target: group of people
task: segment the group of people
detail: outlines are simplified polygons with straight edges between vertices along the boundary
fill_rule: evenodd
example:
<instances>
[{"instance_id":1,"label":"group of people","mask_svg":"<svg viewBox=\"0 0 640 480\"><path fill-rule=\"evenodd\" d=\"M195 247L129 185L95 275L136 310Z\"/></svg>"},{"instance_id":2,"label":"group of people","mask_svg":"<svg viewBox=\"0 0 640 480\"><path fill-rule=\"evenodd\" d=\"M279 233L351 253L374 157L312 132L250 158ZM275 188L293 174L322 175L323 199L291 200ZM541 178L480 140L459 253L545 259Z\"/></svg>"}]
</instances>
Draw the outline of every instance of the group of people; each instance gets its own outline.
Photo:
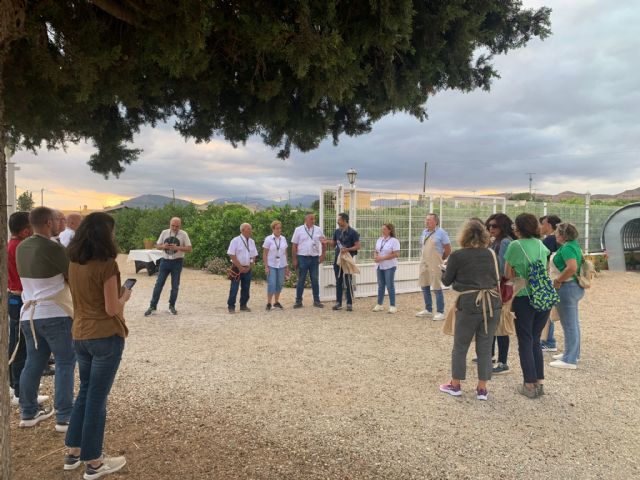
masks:
<instances>
[{"instance_id":1,"label":"group of people","mask_svg":"<svg viewBox=\"0 0 640 480\"><path fill-rule=\"evenodd\" d=\"M543 351L557 351L557 347L543 347L541 337L550 319L551 310L556 309L564 334L564 353L554 355L551 367L575 370L580 357L580 327L578 305L585 293L578 279L584 261L578 241L578 231L574 225L561 222L557 216L545 216L539 219L530 214L524 213L517 216L514 223L506 214L493 214L484 223L479 219L471 219L462 228L458 238L460 248L449 256L442 278L443 285L451 285L459 294L455 307L454 342L452 356L452 375L449 382L440 386L441 391L454 396L461 395L461 382L466 377L466 356L471 342L475 337L478 369L477 398L484 401L488 398L487 383L493 373L499 374L508 371L507 359L509 346L509 336L493 337L499 322L507 320L512 311L514 318L523 383L517 391L530 399L544 395L544 362ZM492 366L495 344L496 338L498 345L498 363ZM546 341L554 341L551 326ZM505 293L505 285L512 289L512 294ZM546 232L545 240L541 240L541 231Z\"/></svg>"},{"instance_id":2,"label":"group of people","mask_svg":"<svg viewBox=\"0 0 640 480\"><path fill-rule=\"evenodd\" d=\"M115 221L107 213L92 213L83 219L78 215L65 216L60 212L40 206L28 214L20 211L9 218L11 238L8 244L10 337L10 386L12 399L20 405L20 428L30 428L56 414L55 431L65 433L66 452L63 467L66 471L85 465L84 479L95 479L119 470L127 463L124 457L106 457L102 451L106 414L106 402L117 371L128 332L123 313L132 291L128 281L123 285L116 260ZM459 293L451 312L455 315L451 379L439 389L453 396L462 395L461 383L466 377L466 356L475 337L478 370L477 399L488 399L487 383L492 375L508 372L509 336L495 336L498 324L508 312L513 312L523 381L518 391L529 399L544 395L544 350L557 352L552 323L544 343L541 338L554 304L564 332L565 352L555 355L551 367L575 369L580 358L580 328L578 305L585 293L578 280L583 260L576 227L552 215L540 218L524 213L514 220L499 212L486 220L474 219L467 221L458 234L459 249L453 252L447 232L440 227L437 214L426 215L419 278L425 305L416 316L445 320L444 284ZM319 266L324 262L328 248L335 248L336 301L332 309L352 311L354 300L352 270L347 267L361 248L359 233L350 226L348 213L340 213L332 237L327 239L310 212L291 237L291 264L298 274L294 308L302 308L305 283L310 278L314 308L323 308L319 293ZM161 233L155 246L164 253L146 317L155 312L167 277L171 274L170 313L177 315L176 305L184 256L193 249L188 234L181 229L181 219L172 217L169 228ZM232 239L227 252L231 261L228 312L235 313L238 292L240 311L250 311L248 306L253 265L259 256L250 223L240 225L240 235ZM262 245L262 258L267 279L267 310L282 309L280 297L284 283L291 273L289 265L289 246L280 221L274 221ZM389 313L396 314L395 277L401 246L392 223L383 224L373 257L377 270L378 292L374 313L384 311L385 291L389 298ZM38 394L41 377L51 354L55 357L55 410L41 406L48 398ZM541 302L538 289L547 276L560 301ZM80 389L73 400L75 363L79 367ZM505 298L506 287L513 288L513 298ZM496 342L498 353L497 363L493 364Z\"/></svg>"},{"instance_id":3,"label":"group of people","mask_svg":"<svg viewBox=\"0 0 640 480\"><path fill-rule=\"evenodd\" d=\"M107 399L119 365L128 331L123 315L124 307L131 294L130 288L123 288L116 259L118 252L115 240L115 220L109 215L101 212L91 213L84 219L77 213L66 217L60 212L44 207L37 207L29 213L19 212L12 214L9 220L11 237L8 245L10 337L9 355L10 371L10 391L13 403L17 402L20 410L20 428L33 427L55 415L55 431L65 434L66 452L63 463L63 470L73 470L84 464L84 480L92 480L117 471L126 464L125 457L106 457L103 452ZM48 398L38 394L42 374L52 353L55 359L54 409L42 406ZM79 371L80 387L74 400L74 379L76 363Z\"/></svg>"}]
</instances>

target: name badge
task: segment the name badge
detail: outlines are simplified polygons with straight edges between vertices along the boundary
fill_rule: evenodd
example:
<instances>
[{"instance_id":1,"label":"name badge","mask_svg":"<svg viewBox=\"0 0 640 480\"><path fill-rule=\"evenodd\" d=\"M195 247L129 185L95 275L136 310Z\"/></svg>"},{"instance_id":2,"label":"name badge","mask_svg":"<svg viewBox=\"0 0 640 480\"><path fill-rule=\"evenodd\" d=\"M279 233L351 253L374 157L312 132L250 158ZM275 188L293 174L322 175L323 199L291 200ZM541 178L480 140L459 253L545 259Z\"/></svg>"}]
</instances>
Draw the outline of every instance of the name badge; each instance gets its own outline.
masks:
<instances>
[{"instance_id":1,"label":"name badge","mask_svg":"<svg viewBox=\"0 0 640 480\"><path fill-rule=\"evenodd\" d=\"M315 253L319 253L319 249L318 244L314 242L313 245L313 252Z\"/></svg>"}]
</instances>

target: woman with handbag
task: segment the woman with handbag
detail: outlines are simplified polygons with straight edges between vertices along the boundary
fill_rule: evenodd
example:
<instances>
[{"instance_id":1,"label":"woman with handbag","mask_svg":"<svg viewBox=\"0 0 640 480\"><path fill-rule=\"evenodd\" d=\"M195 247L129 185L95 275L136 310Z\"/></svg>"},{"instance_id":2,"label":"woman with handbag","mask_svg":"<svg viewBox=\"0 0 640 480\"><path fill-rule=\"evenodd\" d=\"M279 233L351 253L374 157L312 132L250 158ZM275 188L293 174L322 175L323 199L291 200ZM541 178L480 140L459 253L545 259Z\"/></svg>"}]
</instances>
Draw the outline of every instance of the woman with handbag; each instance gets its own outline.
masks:
<instances>
[{"instance_id":1,"label":"woman with handbag","mask_svg":"<svg viewBox=\"0 0 640 480\"><path fill-rule=\"evenodd\" d=\"M518 277L525 280L525 286L515 293L512 306L516 319L516 333L518 340L520 362L524 379L523 385L518 386L518 392L529 398L535 398L544 394L543 384L544 376L544 364L540 337L549 317L551 306L547 310L541 309L534 289L546 282L550 283L546 270L546 263L549 250L540 239L540 230L538 219L532 214L523 213L516 217L514 231L518 239L514 241L509 245L505 254L505 270L507 278L512 279ZM541 271L547 276L535 285L531 283L531 275L533 270L537 272Z\"/></svg>"},{"instance_id":2,"label":"woman with handbag","mask_svg":"<svg viewBox=\"0 0 640 480\"><path fill-rule=\"evenodd\" d=\"M478 381L476 389L476 398L480 400L488 400L487 382L492 375L491 350L494 334L501 310L501 302L498 288L499 280L497 260L494 252L488 248L489 236L483 223L478 220L468 220L460 231L458 242L461 248L450 255L442 279L444 286L453 285L453 289L460 293L456 303L454 337L454 343L452 353L452 376L450 382L439 386L440 391L455 396L461 396L461 382L466 376L466 356L472 340L475 335L478 364Z\"/></svg>"},{"instance_id":3,"label":"woman with handbag","mask_svg":"<svg viewBox=\"0 0 640 480\"><path fill-rule=\"evenodd\" d=\"M485 223L487 229L491 238L490 248L492 248L497 255L500 275L500 287L501 297L503 304L503 310L502 314L510 315L511 301L513 294L513 283L505 277L505 254L509 245L515 238L512 227L513 221L505 214L501 213L497 213L490 216ZM509 373L508 356L510 341L509 335L495 335L492 350L492 358L494 358L496 342L498 347L498 360L492 371L494 375Z\"/></svg>"},{"instance_id":4,"label":"woman with handbag","mask_svg":"<svg viewBox=\"0 0 640 480\"><path fill-rule=\"evenodd\" d=\"M575 226L569 223L562 223L557 226L556 239L560 247L552 258L550 267L557 272L553 285L558 291L560 299L557 309L564 334L564 352L553 356L554 360L550 363L551 367L567 369L576 369L580 354L580 328L578 304L584 295L584 290L577 280L583 263L582 252L577 240L579 234Z\"/></svg>"}]
</instances>

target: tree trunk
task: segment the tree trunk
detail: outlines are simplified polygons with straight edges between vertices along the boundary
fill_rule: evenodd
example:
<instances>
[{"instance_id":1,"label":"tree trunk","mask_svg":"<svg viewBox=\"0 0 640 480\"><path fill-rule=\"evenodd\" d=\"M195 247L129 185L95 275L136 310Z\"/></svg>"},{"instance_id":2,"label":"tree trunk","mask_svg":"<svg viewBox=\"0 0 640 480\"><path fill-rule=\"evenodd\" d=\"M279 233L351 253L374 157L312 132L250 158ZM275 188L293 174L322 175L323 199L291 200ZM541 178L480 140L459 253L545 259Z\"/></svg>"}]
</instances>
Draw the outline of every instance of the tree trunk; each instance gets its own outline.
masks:
<instances>
[{"instance_id":1,"label":"tree trunk","mask_svg":"<svg viewBox=\"0 0 640 480\"><path fill-rule=\"evenodd\" d=\"M6 143L4 119L4 92L3 71L4 55L0 54L0 293L0 392L0 479L11 479L11 457L9 420L11 412L9 394L7 387L9 383L8 366L8 334L9 330L7 293L8 289L7 238L7 189L5 147Z\"/></svg>"},{"instance_id":2,"label":"tree trunk","mask_svg":"<svg viewBox=\"0 0 640 480\"><path fill-rule=\"evenodd\" d=\"M10 416L11 412L9 396L7 386L9 382L7 355L8 349L8 334L9 330L7 293L8 286L7 243L8 234L7 225L7 188L5 147L7 143L4 92L4 68L6 59L10 51L11 43L25 34L26 0L0 0L0 354L3 358L0 362L0 480L11 479Z\"/></svg>"}]
</instances>

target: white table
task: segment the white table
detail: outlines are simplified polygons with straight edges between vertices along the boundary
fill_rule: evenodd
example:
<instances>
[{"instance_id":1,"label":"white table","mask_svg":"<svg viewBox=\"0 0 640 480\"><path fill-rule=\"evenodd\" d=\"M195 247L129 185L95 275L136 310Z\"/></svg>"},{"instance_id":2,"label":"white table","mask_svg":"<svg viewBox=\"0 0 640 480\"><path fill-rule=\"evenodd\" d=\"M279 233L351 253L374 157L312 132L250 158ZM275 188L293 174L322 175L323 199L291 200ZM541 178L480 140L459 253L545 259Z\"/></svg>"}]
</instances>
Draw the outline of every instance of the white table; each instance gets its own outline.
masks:
<instances>
[{"instance_id":1,"label":"white table","mask_svg":"<svg viewBox=\"0 0 640 480\"><path fill-rule=\"evenodd\" d=\"M135 262L136 273L143 269L146 269L149 275L153 275L157 271L159 260L163 258L164 252L156 249L142 249L140 250L133 250L129 251L127 260Z\"/></svg>"}]
</instances>

